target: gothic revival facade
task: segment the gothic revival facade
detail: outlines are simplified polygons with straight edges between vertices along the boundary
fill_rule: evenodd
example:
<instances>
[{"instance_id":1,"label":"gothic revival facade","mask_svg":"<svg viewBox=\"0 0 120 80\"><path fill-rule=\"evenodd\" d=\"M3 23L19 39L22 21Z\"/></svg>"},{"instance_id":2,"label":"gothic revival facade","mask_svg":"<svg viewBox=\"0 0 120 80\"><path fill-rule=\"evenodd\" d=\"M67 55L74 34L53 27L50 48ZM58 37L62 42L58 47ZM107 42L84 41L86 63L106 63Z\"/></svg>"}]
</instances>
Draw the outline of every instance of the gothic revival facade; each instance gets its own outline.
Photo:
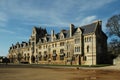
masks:
<instances>
[{"instance_id":1,"label":"gothic revival facade","mask_svg":"<svg viewBox=\"0 0 120 80\"><path fill-rule=\"evenodd\" d=\"M77 65L91 65L102 64L107 63L107 37L103 31L102 30L102 21L97 21L90 24L84 26L78 27L76 27L72 24L70 24L69 30L62 30L58 33L55 34L54 30L51 31L51 34L48 34L46 30L46 29L35 27L33 28L32 33L28 42L16 43L16 44L11 46L9 50L9 55L10 61L15 63L20 62L38 63L41 64L63 64L68 65L66 64Z\"/></svg>"}]
</instances>

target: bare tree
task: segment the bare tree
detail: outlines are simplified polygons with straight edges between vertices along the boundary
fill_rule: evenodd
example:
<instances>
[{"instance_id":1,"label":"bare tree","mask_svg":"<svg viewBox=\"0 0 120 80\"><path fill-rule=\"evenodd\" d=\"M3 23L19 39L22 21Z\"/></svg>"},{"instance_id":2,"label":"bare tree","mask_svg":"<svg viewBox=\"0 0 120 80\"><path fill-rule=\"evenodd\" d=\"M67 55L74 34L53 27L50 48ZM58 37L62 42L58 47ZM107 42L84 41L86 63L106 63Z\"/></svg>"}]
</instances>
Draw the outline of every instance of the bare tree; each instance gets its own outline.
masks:
<instances>
[{"instance_id":1,"label":"bare tree","mask_svg":"<svg viewBox=\"0 0 120 80\"><path fill-rule=\"evenodd\" d=\"M112 35L118 36L120 39L120 13L119 15L115 15L108 19L106 26L108 30L107 30L109 35L111 36Z\"/></svg>"},{"instance_id":2,"label":"bare tree","mask_svg":"<svg viewBox=\"0 0 120 80\"><path fill-rule=\"evenodd\" d=\"M120 55L120 51L119 53L120 49L120 14L116 15L115 15L108 19L107 24L106 24L108 36L111 38L111 41L110 41L108 49L109 49L109 51L113 54L111 55L118 57L116 56ZM115 37L110 37L113 36Z\"/></svg>"}]
</instances>

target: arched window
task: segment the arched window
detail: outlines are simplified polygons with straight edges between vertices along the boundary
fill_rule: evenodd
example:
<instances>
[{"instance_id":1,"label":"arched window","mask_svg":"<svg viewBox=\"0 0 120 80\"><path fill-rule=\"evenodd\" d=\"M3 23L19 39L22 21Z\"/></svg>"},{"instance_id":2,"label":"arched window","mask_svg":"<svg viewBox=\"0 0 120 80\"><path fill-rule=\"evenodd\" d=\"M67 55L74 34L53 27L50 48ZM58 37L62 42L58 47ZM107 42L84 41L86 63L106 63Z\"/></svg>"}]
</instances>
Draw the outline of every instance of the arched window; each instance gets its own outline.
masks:
<instances>
[{"instance_id":1,"label":"arched window","mask_svg":"<svg viewBox=\"0 0 120 80\"><path fill-rule=\"evenodd\" d=\"M89 46L87 46L87 52L89 52Z\"/></svg>"}]
</instances>

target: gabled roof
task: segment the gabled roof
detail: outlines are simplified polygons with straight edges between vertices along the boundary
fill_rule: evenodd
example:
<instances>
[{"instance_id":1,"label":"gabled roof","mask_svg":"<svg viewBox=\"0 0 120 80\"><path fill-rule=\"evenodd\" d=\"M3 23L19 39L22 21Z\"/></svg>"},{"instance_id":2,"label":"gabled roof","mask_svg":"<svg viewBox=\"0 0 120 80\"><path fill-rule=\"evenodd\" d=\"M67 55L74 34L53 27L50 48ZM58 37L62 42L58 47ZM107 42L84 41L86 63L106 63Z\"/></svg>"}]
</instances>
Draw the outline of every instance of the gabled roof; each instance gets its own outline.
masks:
<instances>
[{"instance_id":1,"label":"gabled roof","mask_svg":"<svg viewBox=\"0 0 120 80\"><path fill-rule=\"evenodd\" d=\"M70 34L69 30L65 30L65 29L61 31L63 33L64 37L64 38L68 38L70 35Z\"/></svg>"},{"instance_id":2,"label":"gabled roof","mask_svg":"<svg viewBox=\"0 0 120 80\"><path fill-rule=\"evenodd\" d=\"M98 23L96 22L94 22L94 23L83 26L79 27L82 29L83 33L84 34L88 34L94 32L96 28Z\"/></svg>"}]
</instances>

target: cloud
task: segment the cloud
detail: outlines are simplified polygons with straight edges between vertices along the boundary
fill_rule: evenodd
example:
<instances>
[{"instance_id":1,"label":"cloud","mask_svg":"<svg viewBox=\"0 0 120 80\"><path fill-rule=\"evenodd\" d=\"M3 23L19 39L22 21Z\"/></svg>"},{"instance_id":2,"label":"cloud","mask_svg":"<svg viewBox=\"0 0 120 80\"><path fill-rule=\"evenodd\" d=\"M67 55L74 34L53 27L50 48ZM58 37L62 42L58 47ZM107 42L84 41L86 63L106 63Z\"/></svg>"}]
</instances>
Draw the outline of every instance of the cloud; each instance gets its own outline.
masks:
<instances>
[{"instance_id":1,"label":"cloud","mask_svg":"<svg viewBox=\"0 0 120 80\"><path fill-rule=\"evenodd\" d=\"M115 0L100 0L99 2L95 0L88 1L86 0L75 0L77 1L71 0L53 0L51 1L47 0L43 1L39 0L33 1L35 0L28 0L30 1L26 0L25 1L17 0L13 0L12 2L8 0L2 0L0 4L0 7L4 8L2 9L9 12L7 13L9 16L13 16L10 18L17 18L15 19L20 20L26 23L33 22L33 25L35 21L38 24L44 24L55 25L53 24L62 25L66 25L75 21L78 21L79 19L80 18L76 19L76 18L78 15L82 15L78 17L82 18L81 19L81 20L85 18L84 16L88 14L87 12L86 14L86 11L99 9L100 8L114 1ZM94 3L96 4L93 4Z\"/></svg>"},{"instance_id":2,"label":"cloud","mask_svg":"<svg viewBox=\"0 0 120 80\"><path fill-rule=\"evenodd\" d=\"M89 11L101 8L106 5L115 1L117 0L98 0L100 1L94 0L89 1L85 0L83 0L79 3L78 4L80 5L79 8L80 11Z\"/></svg>"},{"instance_id":3,"label":"cloud","mask_svg":"<svg viewBox=\"0 0 120 80\"><path fill-rule=\"evenodd\" d=\"M89 16L85 18L81 21L81 24L87 24L93 22L97 17L93 15L94 16Z\"/></svg>"},{"instance_id":4,"label":"cloud","mask_svg":"<svg viewBox=\"0 0 120 80\"><path fill-rule=\"evenodd\" d=\"M21 24L22 23L26 25L30 25L34 26L34 25L51 26L67 26L71 23L76 23L78 26L78 22L80 24L85 24L90 22L94 20L95 20L96 16L89 16L88 15L92 15L88 13L90 12L88 11L92 10L99 10L97 9L102 8L106 5L113 2L117 0L100 0L99 2L95 0L88 1L86 0L75 0L77 1L71 0L53 0L51 1L47 0L43 1L39 0L33 1L35 0L27 0L23 1L19 0L13 0L12 2L8 0L2 0L1 4L0 2L0 7L2 7L4 11L6 11L9 13L5 13L12 19L19 20ZM3 21L7 20L7 18L3 18L1 20L3 19ZM5 26L5 24L1 23L1 25ZM88 16L89 17L85 17L87 16ZM93 4L94 3L96 4Z\"/></svg>"},{"instance_id":5,"label":"cloud","mask_svg":"<svg viewBox=\"0 0 120 80\"><path fill-rule=\"evenodd\" d=\"M2 29L1 27L0 32L1 33L5 33L14 34L15 32L5 29Z\"/></svg>"},{"instance_id":6,"label":"cloud","mask_svg":"<svg viewBox=\"0 0 120 80\"><path fill-rule=\"evenodd\" d=\"M2 12L0 12L0 27L5 27L8 21L8 18L6 14Z\"/></svg>"},{"instance_id":7,"label":"cloud","mask_svg":"<svg viewBox=\"0 0 120 80\"><path fill-rule=\"evenodd\" d=\"M24 27L15 27L17 28L13 28L18 32L23 32L28 33L29 31L30 30Z\"/></svg>"}]
</instances>

